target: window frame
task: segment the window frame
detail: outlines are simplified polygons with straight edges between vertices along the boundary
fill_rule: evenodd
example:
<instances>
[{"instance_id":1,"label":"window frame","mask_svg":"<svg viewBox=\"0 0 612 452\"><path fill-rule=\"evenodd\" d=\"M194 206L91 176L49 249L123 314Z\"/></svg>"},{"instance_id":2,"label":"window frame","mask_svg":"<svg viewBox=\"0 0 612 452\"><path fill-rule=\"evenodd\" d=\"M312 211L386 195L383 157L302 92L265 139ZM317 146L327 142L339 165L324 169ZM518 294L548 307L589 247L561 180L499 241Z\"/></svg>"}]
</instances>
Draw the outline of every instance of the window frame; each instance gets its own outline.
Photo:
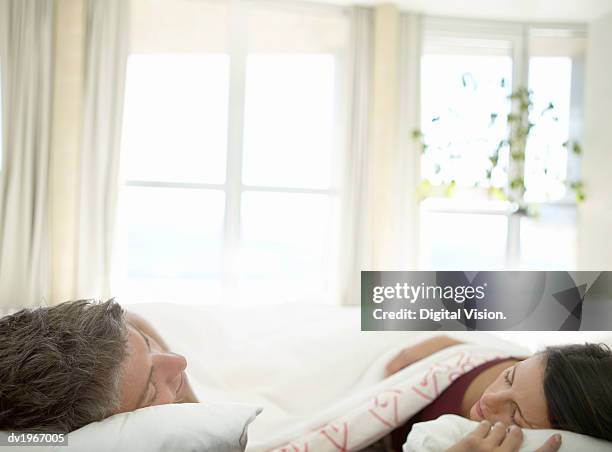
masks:
<instances>
[{"instance_id":1,"label":"window frame","mask_svg":"<svg viewBox=\"0 0 612 452\"><path fill-rule=\"evenodd\" d=\"M346 50L324 53L333 56L336 63L334 116L335 122L333 141L333 152L331 163L332 180L329 188L304 188L270 185L249 185L243 183L243 165L247 63L249 54L261 54L257 51L249 52L249 35L244 31L249 29L249 14L255 8L272 10L277 9L293 11L303 9L326 12L332 9L338 14L348 17L348 9L344 7L325 5L321 8L317 5L308 5L297 2L290 4L274 2L257 3L248 1L232 2L229 11L229 30L243 30L239 33L228 33L229 39L227 50L229 62L228 114L225 183L206 183L142 180L123 178L121 187L174 188L221 191L225 198L220 291L213 287L213 294L234 302L240 278L238 260L241 243L241 223L242 195L247 192L270 193L303 193L329 196L331 201L339 203L343 190L344 182L341 167L346 155L346 127L348 123L348 115L345 108L347 92L346 85L347 72L346 63L347 59ZM339 290L336 286L340 270L339 251L333 248L330 252L330 287L319 302L338 304ZM113 279L115 283L131 294L139 291L129 289L140 284L131 284L125 268L120 268ZM333 241L339 245L340 232L338 227L331 232ZM173 288L183 286L182 281L177 280L167 284ZM196 283L194 287L208 287L207 282L203 281L201 286ZM295 55L310 54L297 51ZM336 216L342 215L339 207ZM125 227L121 233L125 235ZM337 226L340 220L336 218Z\"/></svg>"},{"instance_id":2,"label":"window frame","mask_svg":"<svg viewBox=\"0 0 612 452\"><path fill-rule=\"evenodd\" d=\"M530 58L534 56L542 57L551 56L570 56L572 61L572 72L570 100L570 123L569 140L576 140L582 143L584 114L584 79L587 27L583 24L531 23L435 17L423 17L422 47L421 57L428 53L428 46L435 48L437 54L456 54L461 40L486 43L505 41L510 43L510 55L513 63L512 74L512 90L519 86L528 86ZM419 217L423 217L423 212L432 213L467 214L474 213L506 216L508 223L505 260L506 269L515 269L519 268L520 250L520 219L522 214L511 208L504 210L494 208L488 209L481 204L476 207L469 207L448 203L436 204L425 201L419 204ZM559 38L558 45L548 51L532 52L531 46L533 38ZM570 180L580 178L580 157L568 151L567 175ZM561 207L576 207L576 202L571 191L567 190L563 199L540 202L548 208ZM424 258L421 240L419 240L419 266L424 267ZM516 162L510 159L509 174L516 173L519 169ZM518 104L515 100L511 107L511 114L518 114ZM478 54L483 48L463 46L464 50L468 48ZM484 47L486 54L492 54L496 46ZM445 46L439 44L445 40L449 43ZM418 114L418 125L423 120ZM564 46L562 39L568 39ZM421 112L419 99L418 111Z\"/></svg>"}]
</instances>

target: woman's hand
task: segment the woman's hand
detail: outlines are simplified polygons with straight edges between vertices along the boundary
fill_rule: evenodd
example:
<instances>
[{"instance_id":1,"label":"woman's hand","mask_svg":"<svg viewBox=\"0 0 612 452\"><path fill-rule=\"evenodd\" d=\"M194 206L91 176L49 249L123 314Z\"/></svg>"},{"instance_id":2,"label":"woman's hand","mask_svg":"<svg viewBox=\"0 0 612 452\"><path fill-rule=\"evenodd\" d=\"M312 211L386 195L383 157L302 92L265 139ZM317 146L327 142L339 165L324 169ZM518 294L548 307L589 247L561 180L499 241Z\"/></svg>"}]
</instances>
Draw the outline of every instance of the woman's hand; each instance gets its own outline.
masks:
<instances>
[{"instance_id":1,"label":"woman's hand","mask_svg":"<svg viewBox=\"0 0 612 452\"><path fill-rule=\"evenodd\" d=\"M457 444L445 452L518 452L523 440L523 435L521 429L516 426L511 426L507 431L504 424L500 422L496 423L491 429L491 424L485 420L480 423L476 429ZM561 447L561 436L557 434L553 435L539 448L534 452L555 452Z\"/></svg>"},{"instance_id":2,"label":"woman's hand","mask_svg":"<svg viewBox=\"0 0 612 452\"><path fill-rule=\"evenodd\" d=\"M438 351L450 346L462 343L447 336L436 336L410 347L404 349L386 366L385 373L385 378L416 362Z\"/></svg>"}]
</instances>

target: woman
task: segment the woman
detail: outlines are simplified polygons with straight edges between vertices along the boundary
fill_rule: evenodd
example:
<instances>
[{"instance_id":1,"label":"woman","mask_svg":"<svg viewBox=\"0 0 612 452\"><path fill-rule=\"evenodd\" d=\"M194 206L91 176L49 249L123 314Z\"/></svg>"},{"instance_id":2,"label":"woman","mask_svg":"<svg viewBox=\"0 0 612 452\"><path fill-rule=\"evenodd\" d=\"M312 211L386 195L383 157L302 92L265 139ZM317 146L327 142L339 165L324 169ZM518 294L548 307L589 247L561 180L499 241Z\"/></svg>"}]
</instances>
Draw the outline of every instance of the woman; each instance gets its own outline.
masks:
<instances>
[{"instance_id":1,"label":"woman","mask_svg":"<svg viewBox=\"0 0 612 452\"><path fill-rule=\"evenodd\" d=\"M486 421L492 436L499 437L492 425L516 426L520 428L545 429L561 429L612 441L612 356L610 348L602 344L587 344L551 347L528 358L504 358L484 363L455 380L438 398L391 435L391 450L399 450L414 423L432 420L444 414L454 414L478 421ZM403 350L387 366L386 375L390 375L436 352L461 342L445 336L438 336ZM555 438L550 438L548 445L555 445Z\"/></svg>"}]
</instances>

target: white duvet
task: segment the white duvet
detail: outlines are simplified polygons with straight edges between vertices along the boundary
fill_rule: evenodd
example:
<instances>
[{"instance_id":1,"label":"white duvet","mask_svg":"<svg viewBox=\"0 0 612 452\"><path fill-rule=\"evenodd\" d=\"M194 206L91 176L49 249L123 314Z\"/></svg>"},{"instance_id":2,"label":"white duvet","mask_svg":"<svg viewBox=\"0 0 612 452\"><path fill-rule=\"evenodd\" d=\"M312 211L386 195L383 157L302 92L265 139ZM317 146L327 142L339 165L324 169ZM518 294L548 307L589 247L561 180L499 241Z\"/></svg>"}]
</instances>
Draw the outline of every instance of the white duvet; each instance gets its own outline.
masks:
<instances>
[{"instance_id":1,"label":"white duvet","mask_svg":"<svg viewBox=\"0 0 612 452\"><path fill-rule=\"evenodd\" d=\"M384 366L399 350L436 334L420 332L360 332L360 310L353 308L319 307L291 305L247 308L192 307L148 304L128 307L148 318L162 333L174 350L185 355L188 360L188 372L201 401L229 401L249 403L263 407L264 411L249 429L249 451L271 450L307 436L310 432L372 400L382 390L406 379L406 371L383 381ZM485 333L463 333L463 339L483 344L499 353L518 356L528 354L527 350ZM424 360L409 371L412 375L422 375L433 362Z\"/></svg>"}]
</instances>

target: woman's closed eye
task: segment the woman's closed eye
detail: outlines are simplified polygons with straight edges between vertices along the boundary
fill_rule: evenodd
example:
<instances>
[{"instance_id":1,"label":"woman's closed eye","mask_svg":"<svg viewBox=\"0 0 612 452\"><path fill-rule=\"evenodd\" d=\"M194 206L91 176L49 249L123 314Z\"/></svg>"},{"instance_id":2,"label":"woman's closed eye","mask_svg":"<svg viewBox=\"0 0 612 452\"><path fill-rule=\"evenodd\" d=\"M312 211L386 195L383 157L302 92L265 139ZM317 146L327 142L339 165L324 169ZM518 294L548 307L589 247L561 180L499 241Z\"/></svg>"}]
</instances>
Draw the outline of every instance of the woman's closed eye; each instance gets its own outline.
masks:
<instances>
[{"instance_id":1,"label":"woman's closed eye","mask_svg":"<svg viewBox=\"0 0 612 452\"><path fill-rule=\"evenodd\" d=\"M514 367L515 366L508 368L504 373L504 379L508 387L512 387L513 381L514 371L513 373ZM512 423L520 427L522 427L521 426L517 419L518 407L516 404L513 404L513 410L511 418Z\"/></svg>"},{"instance_id":2,"label":"woman's closed eye","mask_svg":"<svg viewBox=\"0 0 612 452\"><path fill-rule=\"evenodd\" d=\"M504 379L506 383L509 387L512 387L512 381L510 375L513 368L512 366L504 371Z\"/></svg>"}]
</instances>

